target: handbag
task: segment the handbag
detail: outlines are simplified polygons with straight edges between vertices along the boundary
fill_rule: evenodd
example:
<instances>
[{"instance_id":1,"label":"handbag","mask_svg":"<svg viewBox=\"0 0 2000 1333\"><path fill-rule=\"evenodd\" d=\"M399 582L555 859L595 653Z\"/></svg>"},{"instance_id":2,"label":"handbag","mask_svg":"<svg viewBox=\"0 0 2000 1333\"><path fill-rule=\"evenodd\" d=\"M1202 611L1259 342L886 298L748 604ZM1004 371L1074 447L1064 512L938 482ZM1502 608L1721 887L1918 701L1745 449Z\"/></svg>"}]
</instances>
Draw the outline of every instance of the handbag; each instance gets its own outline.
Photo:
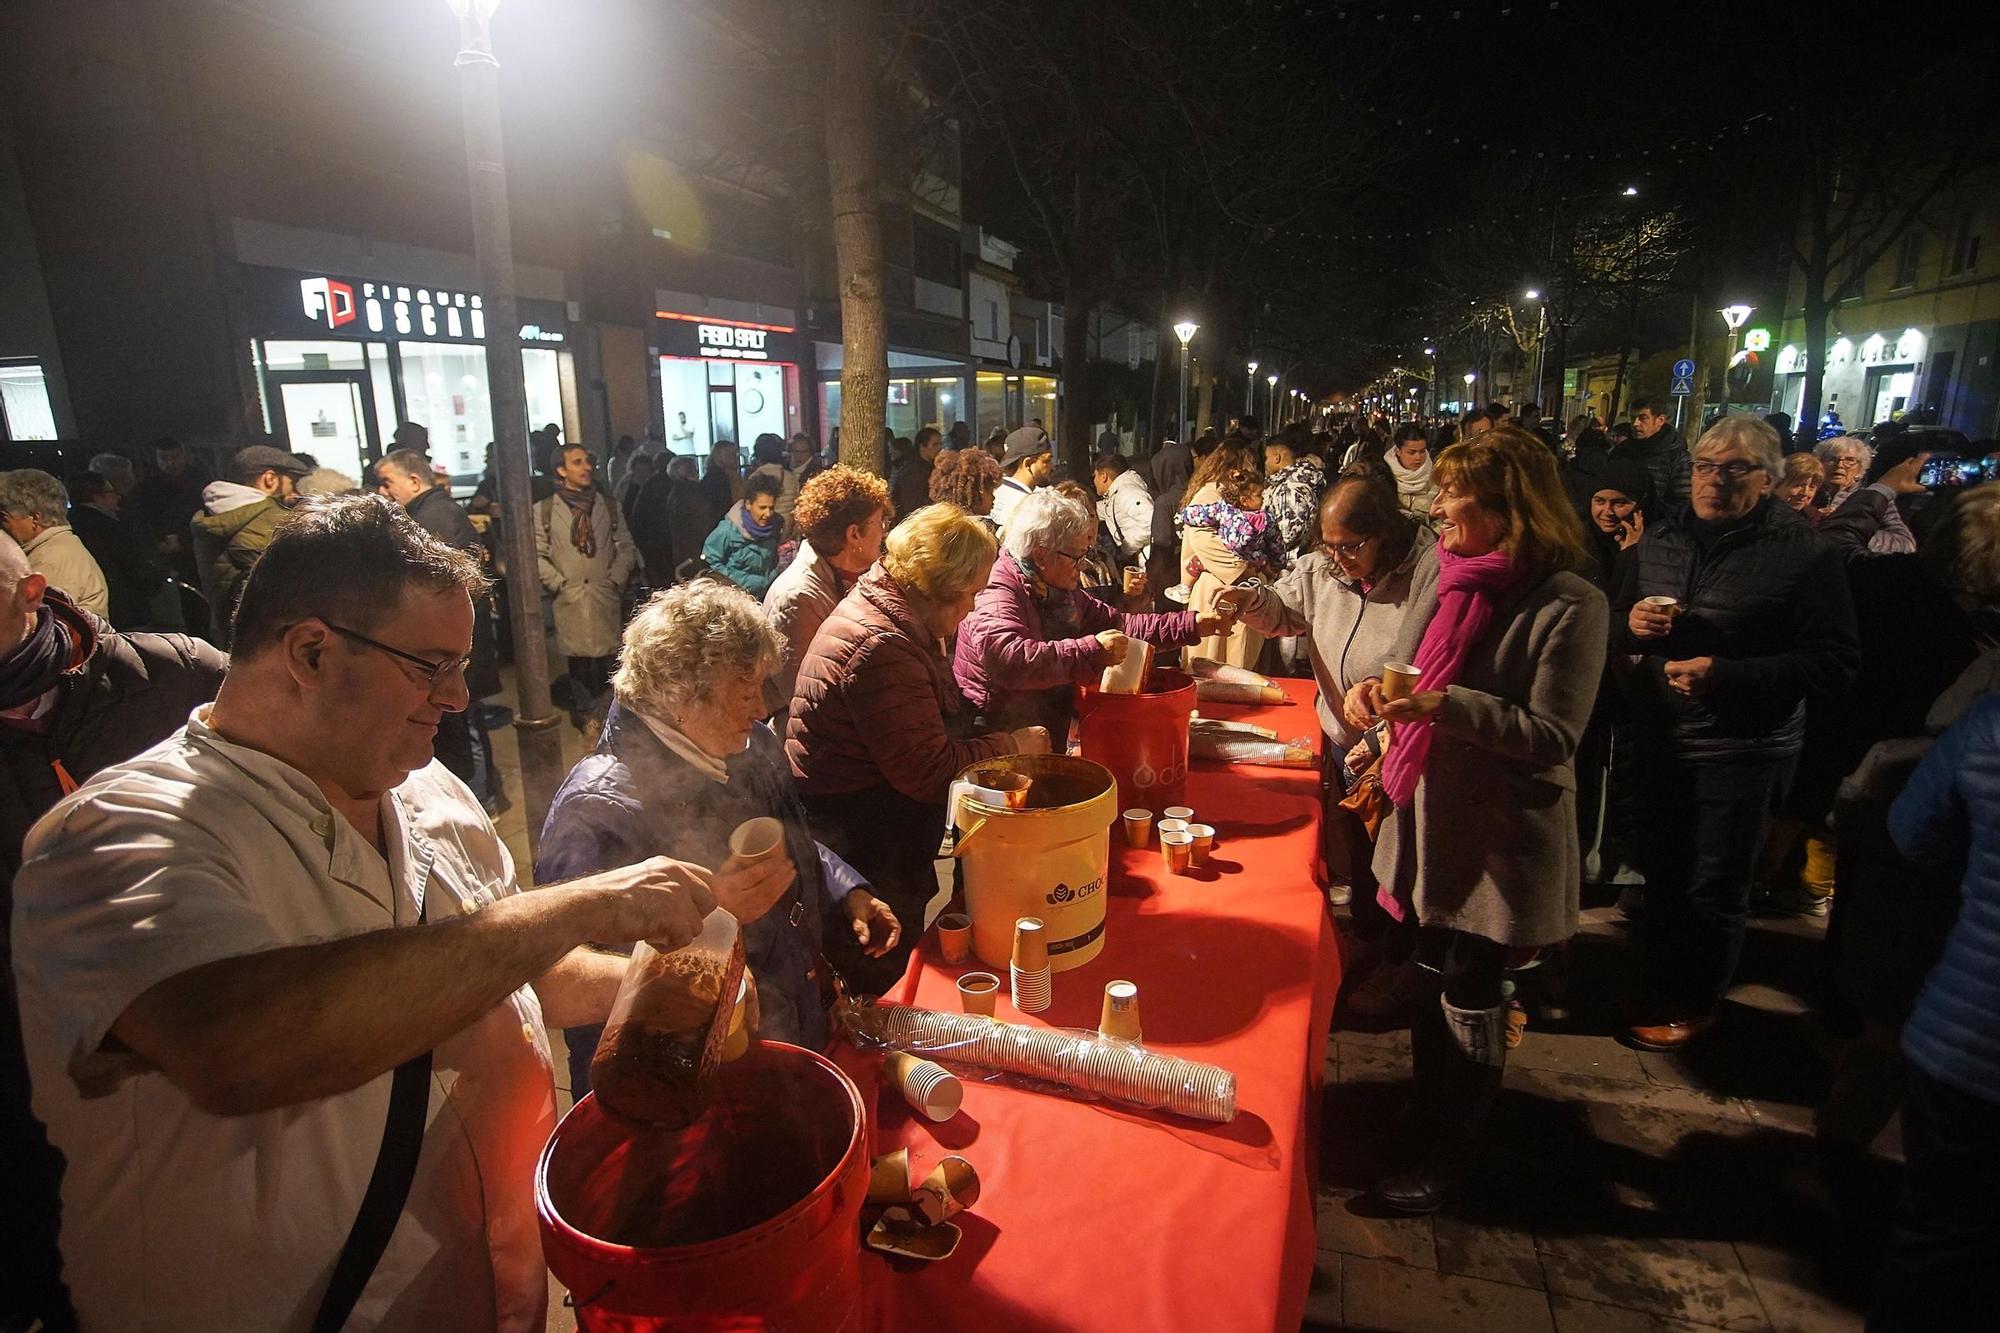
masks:
<instances>
[{"instance_id":1,"label":"handbag","mask_svg":"<svg viewBox=\"0 0 2000 1333\"><path fill-rule=\"evenodd\" d=\"M1369 766L1360 776L1353 787L1339 802L1339 807L1354 814L1363 826L1371 843L1378 837L1379 828L1393 808L1381 781L1382 755L1378 753Z\"/></svg>"}]
</instances>

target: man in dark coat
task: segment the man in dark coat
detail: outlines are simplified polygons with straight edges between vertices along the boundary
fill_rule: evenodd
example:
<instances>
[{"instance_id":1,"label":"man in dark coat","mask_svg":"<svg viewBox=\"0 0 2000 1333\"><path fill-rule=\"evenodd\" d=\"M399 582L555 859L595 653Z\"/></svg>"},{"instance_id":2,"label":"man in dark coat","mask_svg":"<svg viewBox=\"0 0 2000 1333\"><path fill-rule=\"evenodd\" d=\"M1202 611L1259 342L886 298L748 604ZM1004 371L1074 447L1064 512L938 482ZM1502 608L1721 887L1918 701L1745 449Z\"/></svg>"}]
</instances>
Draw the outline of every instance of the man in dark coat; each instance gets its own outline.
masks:
<instances>
[{"instance_id":1,"label":"man in dark coat","mask_svg":"<svg viewBox=\"0 0 2000 1333\"><path fill-rule=\"evenodd\" d=\"M692 457L672 457L664 469L657 469L635 495L629 517L634 542L639 548L648 586L657 591L673 585L683 564L700 556L704 542L714 526L709 497L695 476L696 464Z\"/></svg>"},{"instance_id":2,"label":"man in dark coat","mask_svg":"<svg viewBox=\"0 0 2000 1333\"><path fill-rule=\"evenodd\" d=\"M105 767L131 758L183 726L194 707L213 698L228 664L220 651L180 635L122 634L74 604L28 568L25 555L12 541L0 543L0 953L11 955L12 888L27 831L61 796ZM56 1247L60 1161L30 1111L28 1079L10 967L0 966L0 1160L10 1165L11 1194L0 1218L0 1326L36 1315L51 1329L73 1327Z\"/></svg>"},{"instance_id":3,"label":"man in dark coat","mask_svg":"<svg viewBox=\"0 0 2000 1333\"><path fill-rule=\"evenodd\" d=\"M149 533L122 514L122 498L107 478L96 472L85 472L70 482L70 521L72 530L98 564L108 588L110 624L121 630L133 630L152 622L151 602L165 580L166 570Z\"/></svg>"},{"instance_id":4,"label":"man in dark coat","mask_svg":"<svg viewBox=\"0 0 2000 1333\"><path fill-rule=\"evenodd\" d=\"M920 430L914 441L915 453L895 471L892 483L893 518L899 520L930 502L929 490L934 461L942 449L943 437L936 428L927 426Z\"/></svg>"},{"instance_id":5,"label":"man in dark coat","mask_svg":"<svg viewBox=\"0 0 2000 1333\"><path fill-rule=\"evenodd\" d=\"M1670 513L1689 502L1690 494L1690 455L1681 433L1672 425L1669 414L1653 401L1641 400L1633 404L1632 439L1614 443L1608 455L1614 459L1628 459L1641 462L1653 476L1654 490L1663 514Z\"/></svg>"},{"instance_id":6,"label":"man in dark coat","mask_svg":"<svg viewBox=\"0 0 2000 1333\"><path fill-rule=\"evenodd\" d=\"M154 471L139 481L132 497L133 517L152 537L156 549L186 584L199 584L189 537L189 523L203 508L202 491L208 479L193 468L182 445L171 437L163 437L152 444Z\"/></svg>"}]
</instances>

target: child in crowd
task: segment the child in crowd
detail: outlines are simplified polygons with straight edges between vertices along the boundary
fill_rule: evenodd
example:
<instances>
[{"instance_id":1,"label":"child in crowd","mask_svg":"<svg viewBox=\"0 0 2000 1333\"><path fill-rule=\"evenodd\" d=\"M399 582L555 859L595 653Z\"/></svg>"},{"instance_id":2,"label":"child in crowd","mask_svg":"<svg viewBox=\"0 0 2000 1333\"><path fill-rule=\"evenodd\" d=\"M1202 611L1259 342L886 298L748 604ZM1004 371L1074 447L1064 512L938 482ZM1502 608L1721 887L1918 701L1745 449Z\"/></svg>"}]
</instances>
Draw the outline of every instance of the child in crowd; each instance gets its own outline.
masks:
<instances>
[{"instance_id":1,"label":"child in crowd","mask_svg":"<svg viewBox=\"0 0 2000 1333\"><path fill-rule=\"evenodd\" d=\"M1179 515L1182 526L1214 531L1223 545L1265 577L1275 577L1285 564L1283 543L1263 508L1265 477L1261 471L1249 468L1231 468L1217 481L1218 501L1187 505ZM1198 559L1190 559L1183 571L1184 587L1191 588L1202 572Z\"/></svg>"}]
</instances>

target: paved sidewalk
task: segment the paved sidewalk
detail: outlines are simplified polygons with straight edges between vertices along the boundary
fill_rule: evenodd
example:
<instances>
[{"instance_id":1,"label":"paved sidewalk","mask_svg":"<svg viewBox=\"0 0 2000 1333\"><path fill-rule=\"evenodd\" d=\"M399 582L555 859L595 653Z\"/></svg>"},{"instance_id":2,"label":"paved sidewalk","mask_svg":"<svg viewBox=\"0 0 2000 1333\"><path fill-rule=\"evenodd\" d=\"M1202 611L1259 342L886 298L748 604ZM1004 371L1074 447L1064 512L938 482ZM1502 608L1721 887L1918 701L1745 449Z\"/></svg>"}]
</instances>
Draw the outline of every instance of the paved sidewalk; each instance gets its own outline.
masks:
<instances>
[{"instance_id":1,"label":"paved sidewalk","mask_svg":"<svg viewBox=\"0 0 2000 1333\"><path fill-rule=\"evenodd\" d=\"M1408 1073L1408 1030L1360 1031L1337 1019L1328 1062L1321 1166L1320 1257L1306 1329L1542 1331L1567 1333L1663 1333L1667 1330L1859 1330L1878 1240L1839 1224L1808 1161L1811 1110L1825 1093L1830 1070L1802 1001L1825 923L1791 918L1756 919L1724 1023L1693 1051L1671 1056L1629 1050L1613 1038L1633 958L1615 910L1592 909L1571 952L1571 1020L1563 1025L1537 1024L1511 1058L1478 1178L1444 1212L1421 1220L1377 1215L1363 1195L1382 1170ZM1894 1126L1877 1141L1878 1189L1893 1189Z\"/></svg>"}]
</instances>

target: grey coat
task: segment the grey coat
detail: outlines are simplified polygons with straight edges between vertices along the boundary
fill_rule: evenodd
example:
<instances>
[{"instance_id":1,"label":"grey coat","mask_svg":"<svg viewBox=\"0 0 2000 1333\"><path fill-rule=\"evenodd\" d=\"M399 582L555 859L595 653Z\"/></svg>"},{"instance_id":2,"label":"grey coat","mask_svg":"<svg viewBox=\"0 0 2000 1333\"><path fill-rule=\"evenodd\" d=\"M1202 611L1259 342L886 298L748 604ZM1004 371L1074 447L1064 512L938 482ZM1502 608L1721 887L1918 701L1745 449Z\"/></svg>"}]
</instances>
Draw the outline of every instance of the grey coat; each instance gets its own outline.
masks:
<instances>
[{"instance_id":1,"label":"grey coat","mask_svg":"<svg viewBox=\"0 0 2000 1333\"><path fill-rule=\"evenodd\" d=\"M1309 655L1318 690L1317 710L1322 729L1345 753L1361 736L1341 715L1345 692L1364 679L1380 676L1384 661L1390 658L1409 605L1434 589L1437 577L1436 538L1427 528L1417 528L1405 558L1368 589L1343 575L1329 552L1315 551L1305 554L1274 584L1261 585L1241 616L1253 628L1269 636L1309 635Z\"/></svg>"},{"instance_id":2,"label":"grey coat","mask_svg":"<svg viewBox=\"0 0 2000 1333\"><path fill-rule=\"evenodd\" d=\"M1413 896L1420 924L1464 930L1507 945L1545 945L1569 939L1578 924L1580 869L1573 757L1593 706L1608 646L1608 605L1602 593L1576 574L1557 573L1504 599L1437 713L1427 765L1410 807L1395 810L1382 826L1373 866L1383 885L1398 885ZM1438 606L1435 583L1407 611L1391 657L1411 662Z\"/></svg>"},{"instance_id":3,"label":"grey coat","mask_svg":"<svg viewBox=\"0 0 2000 1333\"><path fill-rule=\"evenodd\" d=\"M554 595L554 618L559 650L568 657L611 657L619 651L623 621L621 596L637 565L637 550L612 498L600 491L592 516L596 553L586 559L571 540L571 512L553 495L535 505L535 529L540 577L546 589Z\"/></svg>"}]
</instances>

